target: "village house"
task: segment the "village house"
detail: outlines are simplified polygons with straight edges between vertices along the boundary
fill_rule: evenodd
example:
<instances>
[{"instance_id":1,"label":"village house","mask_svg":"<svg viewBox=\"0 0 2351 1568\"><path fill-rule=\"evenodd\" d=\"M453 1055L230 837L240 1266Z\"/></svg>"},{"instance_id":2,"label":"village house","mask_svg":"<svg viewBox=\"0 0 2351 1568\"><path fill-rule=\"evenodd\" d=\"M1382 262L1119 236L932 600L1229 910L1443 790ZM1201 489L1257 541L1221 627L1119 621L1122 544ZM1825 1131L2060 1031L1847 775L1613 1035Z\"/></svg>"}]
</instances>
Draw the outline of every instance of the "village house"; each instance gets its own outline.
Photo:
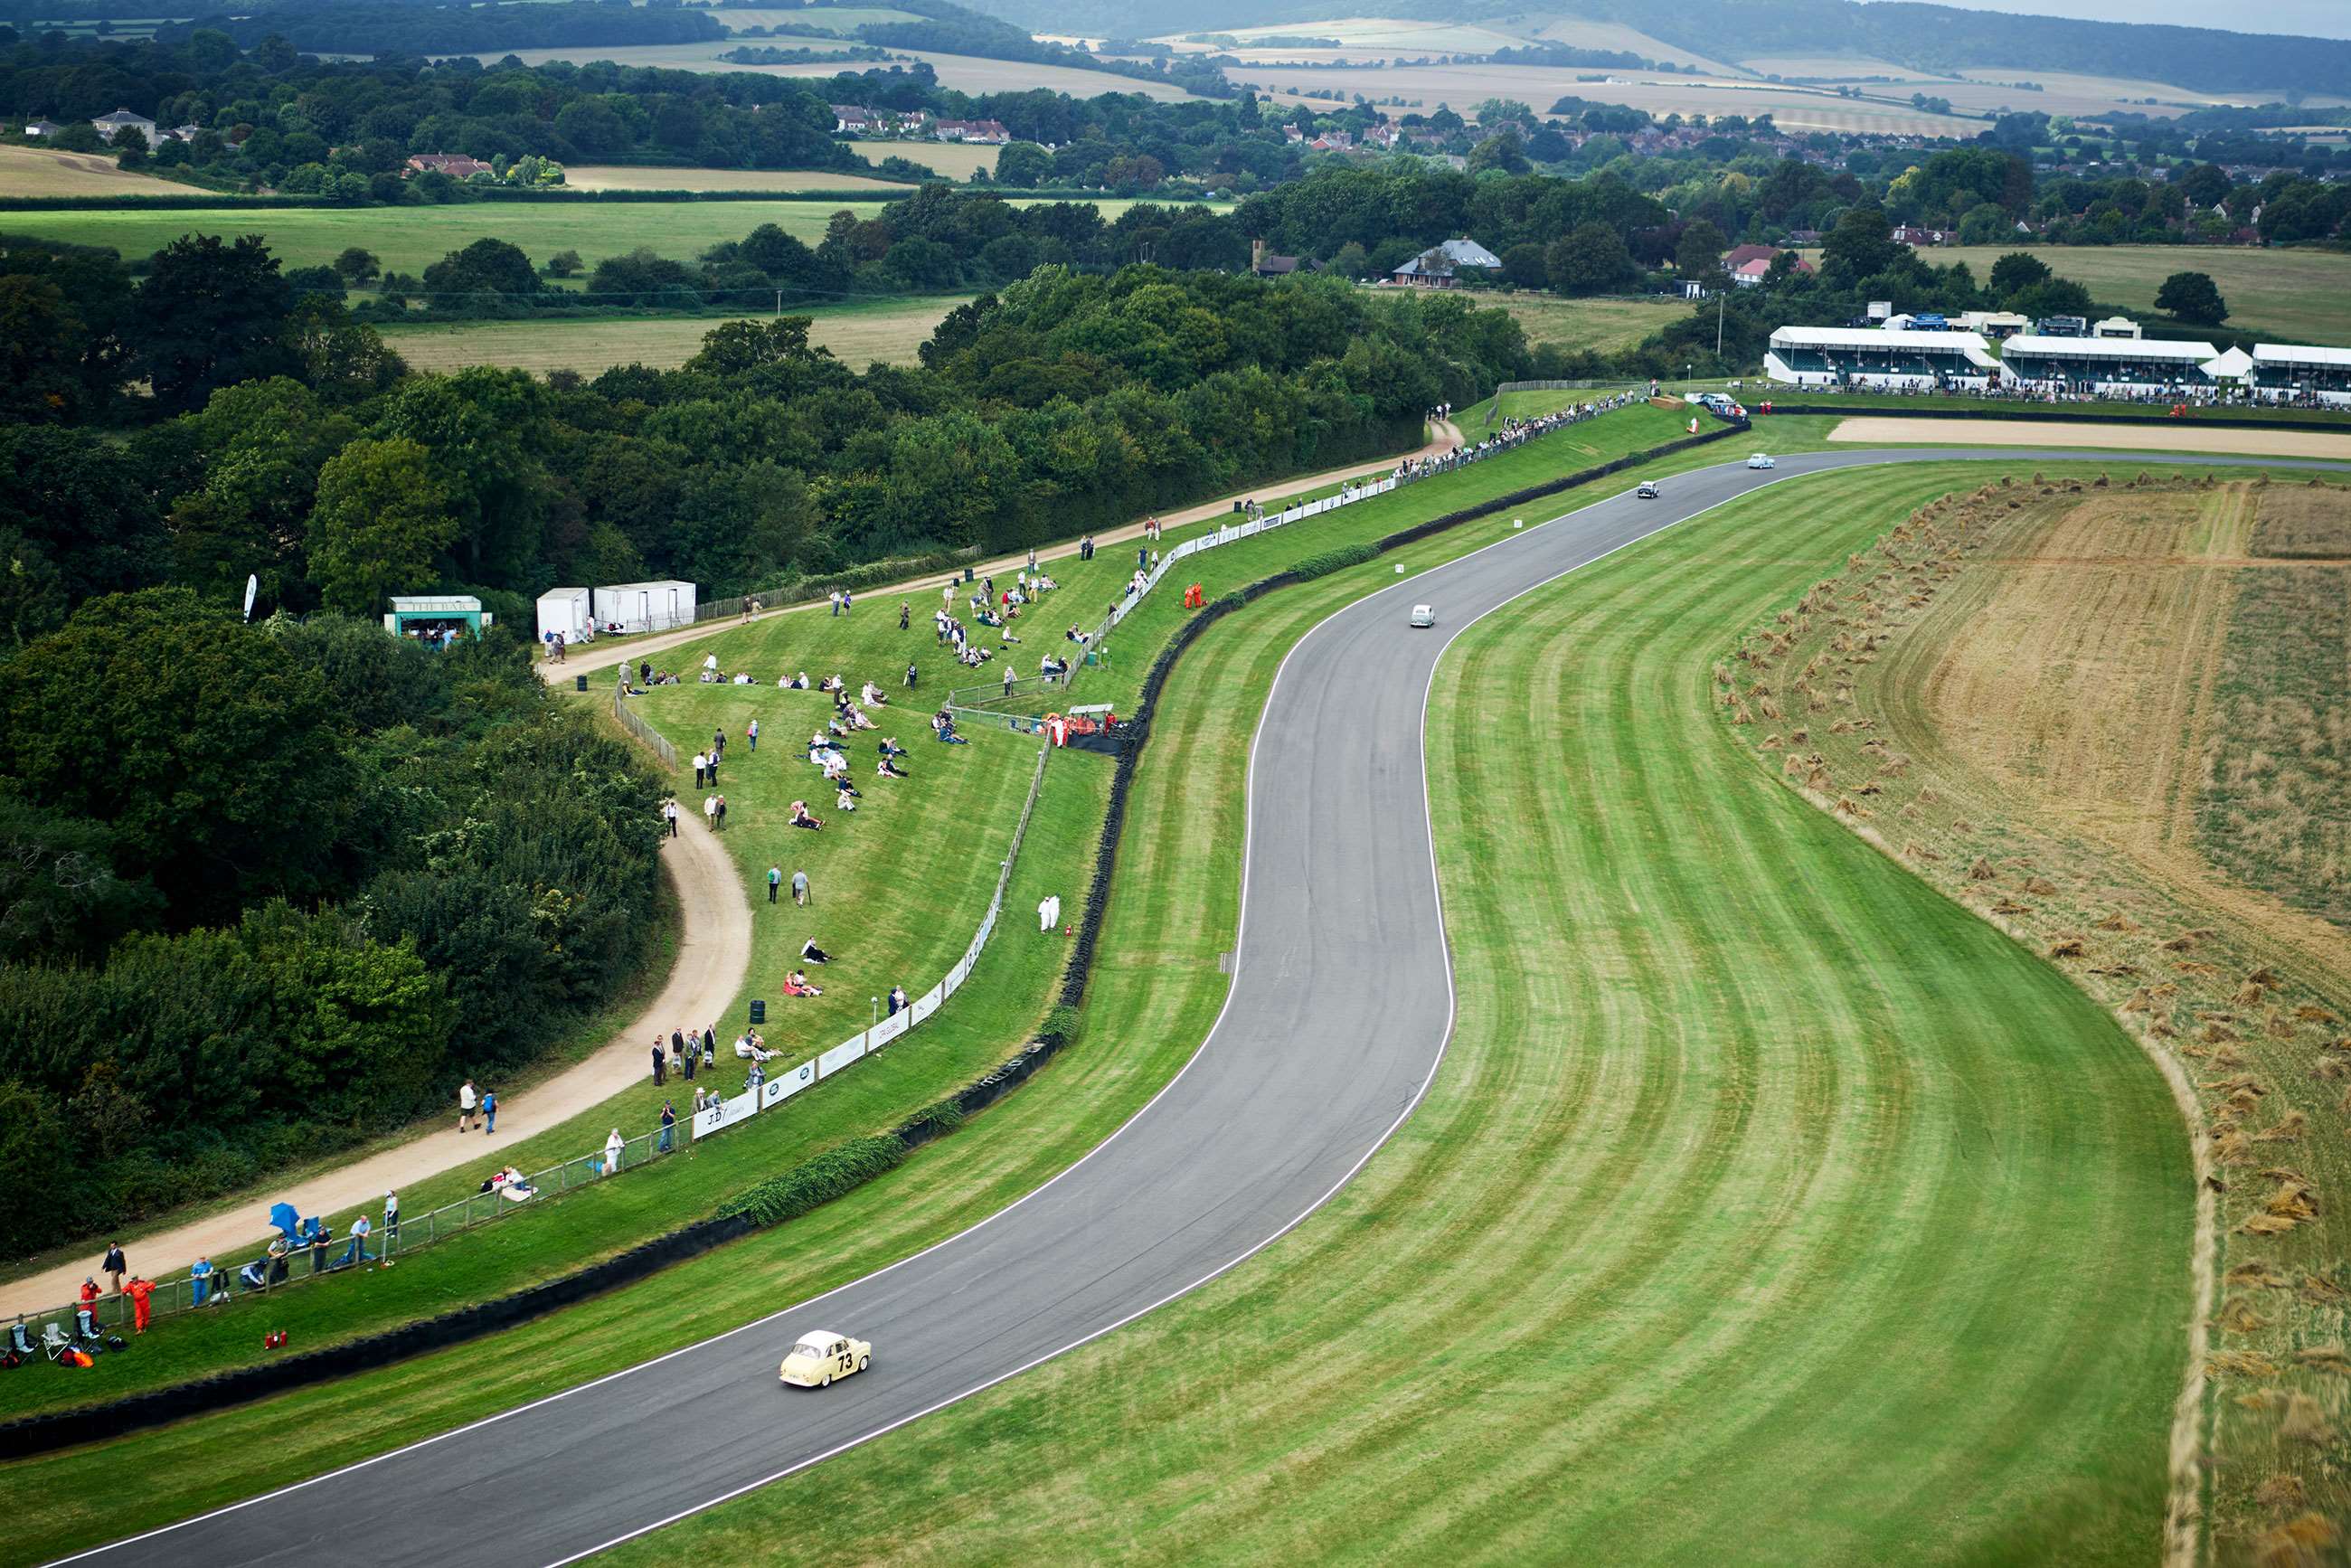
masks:
<instances>
[{"instance_id":1,"label":"village house","mask_svg":"<svg viewBox=\"0 0 2351 1568\"><path fill-rule=\"evenodd\" d=\"M1392 275L1394 284L1425 287L1451 287L1458 285L1458 270L1465 267L1499 270L1500 259L1484 247L1464 237L1446 241L1402 264Z\"/></svg>"},{"instance_id":2,"label":"village house","mask_svg":"<svg viewBox=\"0 0 2351 1568\"><path fill-rule=\"evenodd\" d=\"M829 106L835 116L835 133L866 134L879 129L881 121L875 111L858 105L833 104Z\"/></svg>"},{"instance_id":3,"label":"village house","mask_svg":"<svg viewBox=\"0 0 2351 1568\"><path fill-rule=\"evenodd\" d=\"M1012 140L1009 131L1003 124L994 120L942 120L936 122L933 134L940 141L977 144L1005 145Z\"/></svg>"},{"instance_id":4,"label":"village house","mask_svg":"<svg viewBox=\"0 0 2351 1568\"><path fill-rule=\"evenodd\" d=\"M157 126L153 120L124 109L120 109L109 114L97 118L90 122L102 139L110 143L123 129L134 129L140 131L151 147L156 142Z\"/></svg>"},{"instance_id":5,"label":"village house","mask_svg":"<svg viewBox=\"0 0 2351 1568\"><path fill-rule=\"evenodd\" d=\"M440 173L453 180L465 181L477 174L494 173L491 164L468 156L442 153L411 155L406 161L406 168L411 174L431 172Z\"/></svg>"},{"instance_id":6,"label":"village house","mask_svg":"<svg viewBox=\"0 0 2351 1568\"><path fill-rule=\"evenodd\" d=\"M38 139L57 136L64 128L60 125L40 118L26 123L23 133L27 137Z\"/></svg>"}]
</instances>

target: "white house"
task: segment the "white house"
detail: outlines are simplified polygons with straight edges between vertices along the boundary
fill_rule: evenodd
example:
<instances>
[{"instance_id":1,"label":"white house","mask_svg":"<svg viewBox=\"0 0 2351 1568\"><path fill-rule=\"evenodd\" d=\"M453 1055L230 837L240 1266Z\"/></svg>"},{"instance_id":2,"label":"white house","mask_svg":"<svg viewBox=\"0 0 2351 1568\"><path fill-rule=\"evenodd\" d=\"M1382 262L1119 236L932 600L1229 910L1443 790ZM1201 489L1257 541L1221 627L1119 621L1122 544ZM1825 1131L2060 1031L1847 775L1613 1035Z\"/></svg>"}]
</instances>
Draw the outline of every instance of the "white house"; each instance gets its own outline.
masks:
<instances>
[{"instance_id":1,"label":"white house","mask_svg":"<svg viewBox=\"0 0 2351 1568\"><path fill-rule=\"evenodd\" d=\"M124 109L93 120L91 123L103 140L111 142L119 132L127 128L138 130L152 148L157 141L156 121Z\"/></svg>"}]
</instances>

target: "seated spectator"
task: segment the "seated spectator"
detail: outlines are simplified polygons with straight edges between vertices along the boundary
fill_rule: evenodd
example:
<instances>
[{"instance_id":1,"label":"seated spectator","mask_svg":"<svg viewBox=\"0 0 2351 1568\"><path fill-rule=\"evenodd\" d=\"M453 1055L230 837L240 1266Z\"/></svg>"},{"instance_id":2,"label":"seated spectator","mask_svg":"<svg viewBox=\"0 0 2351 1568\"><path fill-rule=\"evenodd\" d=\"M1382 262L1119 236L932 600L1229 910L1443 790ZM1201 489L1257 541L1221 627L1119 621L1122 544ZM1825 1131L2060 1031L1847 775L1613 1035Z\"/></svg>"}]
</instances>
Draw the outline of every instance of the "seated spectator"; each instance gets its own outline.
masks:
<instances>
[{"instance_id":1,"label":"seated spectator","mask_svg":"<svg viewBox=\"0 0 2351 1568\"><path fill-rule=\"evenodd\" d=\"M786 988L789 994L810 996L821 996L822 990L809 982L804 971L795 970L787 977Z\"/></svg>"},{"instance_id":2,"label":"seated spectator","mask_svg":"<svg viewBox=\"0 0 2351 1568\"><path fill-rule=\"evenodd\" d=\"M1087 635L1081 632L1077 625L1072 623L1065 633L1065 640L1081 645L1088 641Z\"/></svg>"},{"instance_id":3,"label":"seated spectator","mask_svg":"<svg viewBox=\"0 0 2351 1568\"><path fill-rule=\"evenodd\" d=\"M820 831L822 825L820 821L810 815L805 800L796 800L791 803L789 825L796 828L803 828L811 831Z\"/></svg>"},{"instance_id":4,"label":"seated spectator","mask_svg":"<svg viewBox=\"0 0 2351 1568\"><path fill-rule=\"evenodd\" d=\"M735 1053L738 1059L762 1062L771 1059L778 1053L765 1049L762 1040L754 1033L747 1032L735 1042Z\"/></svg>"},{"instance_id":5,"label":"seated spectator","mask_svg":"<svg viewBox=\"0 0 2351 1568\"><path fill-rule=\"evenodd\" d=\"M820 689L828 692L841 692L845 690L845 685L841 676L836 673L820 683Z\"/></svg>"},{"instance_id":6,"label":"seated spectator","mask_svg":"<svg viewBox=\"0 0 2351 1568\"><path fill-rule=\"evenodd\" d=\"M881 687L868 680L862 685L861 691L862 700L866 706L886 706L887 698Z\"/></svg>"},{"instance_id":7,"label":"seated spectator","mask_svg":"<svg viewBox=\"0 0 2351 1568\"><path fill-rule=\"evenodd\" d=\"M852 708L849 711L848 721L850 728L853 731L872 729L876 727L872 720L860 709Z\"/></svg>"},{"instance_id":8,"label":"seated spectator","mask_svg":"<svg viewBox=\"0 0 2351 1568\"><path fill-rule=\"evenodd\" d=\"M910 755L907 751L897 744L893 737L885 737L879 744L877 747L879 754L886 758L896 758Z\"/></svg>"},{"instance_id":9,"label":"seated spectator","mask_svg":"<svg viewBox=\"0 0 2351 1568\"><path fill-rule=\"evenodd\" d=\"M804 942L800 956L806 961L820 964L829 964L831 960L831 955L819 947L812 937Z\"/></svg>"},{"instance_id":10,"label":"seated spectator","mask_svg":"<svg viewBox=\"0 0 2351 1568\"><path fill-rule=\"evenodd\" d=\"M845 813L852 812L857 809L855 803L858 793L843 782L836 795L836 810Z\"/></svg>"},{"instance_id":11,"label":"seated spectator","mask_svg":"<svg viewBox=\"0 0 2351 1568\"><path fill-rule=\"evenodd\" d=\"M876 777L901 779L910 777L907 772L896 765L892 756L885 753L878 761L876 771Z\"/></svg>"}]
</instances>

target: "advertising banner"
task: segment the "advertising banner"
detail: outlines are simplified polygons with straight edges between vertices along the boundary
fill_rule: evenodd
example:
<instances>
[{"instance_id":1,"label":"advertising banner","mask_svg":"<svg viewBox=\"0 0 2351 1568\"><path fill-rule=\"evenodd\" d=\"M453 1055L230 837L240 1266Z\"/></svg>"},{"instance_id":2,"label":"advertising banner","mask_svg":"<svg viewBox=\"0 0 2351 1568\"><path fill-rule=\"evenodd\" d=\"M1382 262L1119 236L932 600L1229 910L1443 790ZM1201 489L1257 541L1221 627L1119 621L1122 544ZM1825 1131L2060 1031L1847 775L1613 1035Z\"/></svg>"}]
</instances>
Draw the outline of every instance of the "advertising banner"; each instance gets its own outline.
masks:
<instances>
[{"instance_id":1,"label":"advertising banner","mask_svg":"<svg viewBox=\"0 0 2351 1568\"><path fill-rule=\"evenodd\" d=\"M911 1009L902 1009L871 1030L866 1036L869 1052L878 1051L904 1034L911 1026L912 1019Z\"/></svg>"},{"instance_id":2,"label":"advertising banner","mask_svg":"<svg viewBox=\"0 0 2351 1568\"><path fill-rule=\"evenodd\" d=\"M760 1105L763 1112L817 1082L816 1062L810 1059L769 1079L762 1085Z\"/></svg>"},{"instance_id":3,"label":"advertising banner","mask_svg":"<svg viewBox=\"0 0 2351 1568\"><path fill-rule=\"evenodd\" d=\"M692 1118L692 1135L697 1139L745 1120L756 1113L759 1106L758 1096L750 1091L708 1106Z\"/></svg>"},{"instance_id":4,"label":"advertising banner","mask_svg":"<svg viewBox=\"0 0 2351 1568\"><path fill-rule=\"evenodd\" d=\"M819 1078L830 1076L865 1054L865 1034L861 1034L820 1054L816 1062Z\"/></svg>"},{"instance_id":5,"label":"advertising banner","mask_svg":"<svg viewBox=\"0 0 2351 1568\"><path fill-rule=\"evenodd\" d=\"M944 1000L944 991L939 988L934 988L931 991L914 1000L910 1009L912 1023L918 1024L935 1011Z\"/></svg>"}]
</instances>

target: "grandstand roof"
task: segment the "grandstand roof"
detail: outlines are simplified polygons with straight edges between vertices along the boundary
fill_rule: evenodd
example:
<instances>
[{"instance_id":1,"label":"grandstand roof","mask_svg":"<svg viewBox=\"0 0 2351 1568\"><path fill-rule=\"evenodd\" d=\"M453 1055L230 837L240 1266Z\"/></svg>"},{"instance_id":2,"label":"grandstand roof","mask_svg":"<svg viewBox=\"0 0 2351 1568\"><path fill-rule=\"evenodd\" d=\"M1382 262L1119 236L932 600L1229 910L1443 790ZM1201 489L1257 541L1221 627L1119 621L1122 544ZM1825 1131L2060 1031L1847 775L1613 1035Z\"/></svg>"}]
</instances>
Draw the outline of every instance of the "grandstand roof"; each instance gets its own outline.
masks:
<instances>
[{"instance_id":1,"label":"grandstand roof","mask_svg":"<svg viewBox=\"0 0 2351 1568\"><path fill-rule=\"evenodd\" d=\"M2200 364L2215 358L2219 351L2210 342L2143 339L2092 339L2022 335L2006 340L2002 354L2011 359L2020 352L2080 360L2099 358L2137 361L2169 360Z\"/></svg>"},{"instance_id":2,"label":"grandstand roof","mask_svg":"<svg viewBox=\"0 0 2351 1568\"><path fill-rule=\"evenodd\" d=\"M1971 350L1980 355L1988 350L1985 340L1976 333L1935 330L1784 327L1774 331L1771 341L1776 346L1826 349L1966 351Z\"/></svg>"},{"instance_id":3,"label":"grandstand roof","mask_svg":"<svg viewBox=\"0 0 2351 1568\"><path fill-rule=\"evenodd\" d=\"M2279 362L2310 365L2351 366L2351 350L2317 346L2283 345L2259 343L2253 348L2252 356L2256 362Z\"/></svg>"}]
</instances>

